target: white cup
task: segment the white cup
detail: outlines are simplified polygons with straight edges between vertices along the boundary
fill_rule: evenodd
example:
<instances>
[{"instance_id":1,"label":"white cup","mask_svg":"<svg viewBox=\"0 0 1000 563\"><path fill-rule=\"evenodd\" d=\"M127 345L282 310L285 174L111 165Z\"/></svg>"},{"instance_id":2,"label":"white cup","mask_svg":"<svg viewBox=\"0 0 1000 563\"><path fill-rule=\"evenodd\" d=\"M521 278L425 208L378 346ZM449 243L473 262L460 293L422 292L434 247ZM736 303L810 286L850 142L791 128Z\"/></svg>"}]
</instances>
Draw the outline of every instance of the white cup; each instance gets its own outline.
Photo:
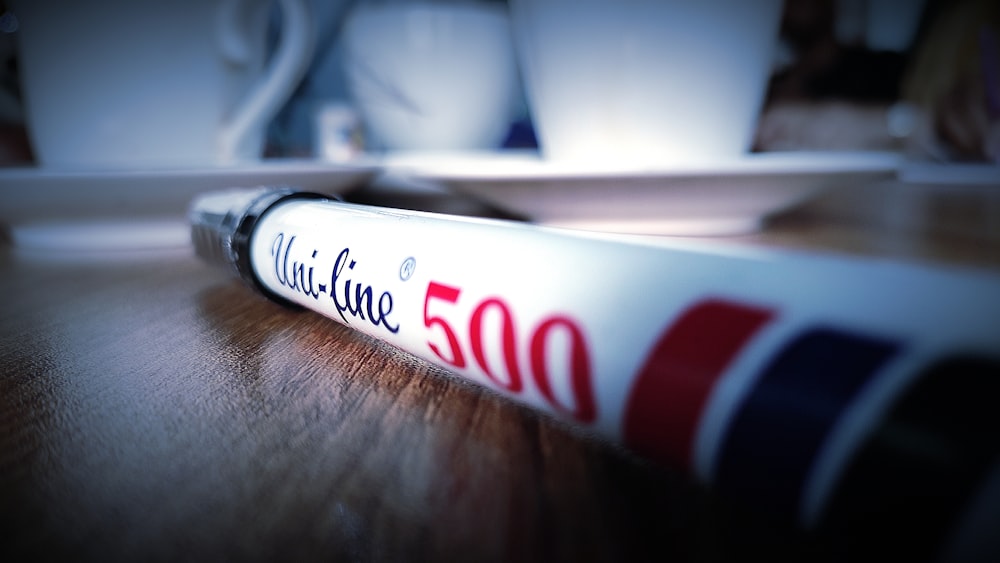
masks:
<instances>
[{"instance_id":1,"label":"white cup","mask_svg":"<svg viewBox=\"0 0 1000 563\"><path fill-rule=\"evenodd\" d=\"M363 2L348 16L342 36L349 90L364 122L369 146L393 150L454 150L499 148L523 99L507 8L503 3L468 1L418 1L414 2Z\"/></svg>"},{"instance_id":2,"label":"white cup","mask_svg":"<svg viewBox=\"0 0 1000 563\"><path fill-rule=\"evenodd\" d=\"M513 28L528 99L543 155L548 159L596 164L657 166L665 163L740 157L749 149L773 60L781 12L780 0L510 0Z\"/></svg>"},{"instance_id":3,"label":"white cup","mask_svg":"<svg viewBox=\"0 0 1000 563\"><path fill-rule=\"evenodd\" d=\"M304 0L278 0L281 11L280 41L266 70L269 0L16 0L10 3L18 22L18 55L28 130L38 162L46 168L97 169L199 167L258 160L261 156L266 126L296 88L311 59L312 32Z\"/></svg>"}]
</instances>

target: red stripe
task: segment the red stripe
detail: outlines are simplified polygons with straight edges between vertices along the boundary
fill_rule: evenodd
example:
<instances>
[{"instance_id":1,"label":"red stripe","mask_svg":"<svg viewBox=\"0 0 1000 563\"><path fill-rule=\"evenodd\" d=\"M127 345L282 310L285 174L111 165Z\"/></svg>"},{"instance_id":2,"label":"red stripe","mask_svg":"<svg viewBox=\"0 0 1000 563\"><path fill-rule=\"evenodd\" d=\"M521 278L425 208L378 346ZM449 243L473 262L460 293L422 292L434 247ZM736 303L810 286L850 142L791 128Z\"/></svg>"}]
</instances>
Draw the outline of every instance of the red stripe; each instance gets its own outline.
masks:
<instances>
[{"instance_id":1,"label":"red stripe","mask_svg":"<svg viewBox=\"0 0 1000 563\"><path fill-rule=\"evenodd\" d=\"M691 307L663 334L637 377L626 406L624 425L624 440L629 447L661 463L682 464L691 469L692 446L697 425L710 392L725 369L745 344L773 315L773 311L720 300L706 300Z\"/></svg>"}]
</instances>

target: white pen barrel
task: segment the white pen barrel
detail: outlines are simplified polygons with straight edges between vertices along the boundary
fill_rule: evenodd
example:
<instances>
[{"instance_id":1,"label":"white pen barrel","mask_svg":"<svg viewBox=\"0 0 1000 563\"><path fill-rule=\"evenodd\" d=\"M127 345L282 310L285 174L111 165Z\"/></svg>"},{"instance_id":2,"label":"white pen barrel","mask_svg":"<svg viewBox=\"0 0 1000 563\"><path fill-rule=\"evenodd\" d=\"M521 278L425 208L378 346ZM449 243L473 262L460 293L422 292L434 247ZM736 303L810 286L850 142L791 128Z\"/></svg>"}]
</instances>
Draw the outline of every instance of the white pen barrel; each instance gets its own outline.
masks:
<instances>
[{"instance_id":1,"label":"white pen barrel","mask_svg":"<svg viewBox=\"0 0 1000 563\"><path fill-rule=\"evenodd\" d=\"M1000 414L981 398L1000 394L1000 276L996 272L648 239L614 239L506 222L392 210L336 202L291 199L274 204L256 220L247 243L254 279L269 292L396 346L505 395L625 445L654 460L685 468L722 491L805 524L862 533L857 515L874 506L899 511L912 483L879 480L877 467L904 467L917 481L948 489L928 510L904 513L905 518L958 518L974 484L987 477L1000 446L989 430L1000 426ZM942 470L921 447L943 445L954 459ZM909 447L895 438L909 431L927 432Z\"/></svg>"}]
</instances>

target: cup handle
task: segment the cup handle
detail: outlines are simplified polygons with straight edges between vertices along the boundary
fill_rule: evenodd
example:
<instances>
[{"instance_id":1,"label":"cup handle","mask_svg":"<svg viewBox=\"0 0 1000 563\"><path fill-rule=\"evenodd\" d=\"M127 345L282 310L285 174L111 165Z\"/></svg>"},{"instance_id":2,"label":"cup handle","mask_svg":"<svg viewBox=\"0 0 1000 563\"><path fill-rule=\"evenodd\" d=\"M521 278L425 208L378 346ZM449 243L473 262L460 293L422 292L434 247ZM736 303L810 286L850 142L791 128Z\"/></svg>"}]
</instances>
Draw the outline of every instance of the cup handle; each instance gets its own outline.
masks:
<instances>
[{"instance_id":1,"label":"cup handle","mask_svg":"<svg viewBox=\"0 0 1000 563\"><path fill-rule=\"evenodd\" d=\"M313 32L305 0L277 0L281 13L280 40L263 79L256 84L219 130L217 149L219 162L228 163L240 160L242 145L250 133L263 127L275 116L292 94L304 75L311 61L313 53ZM239 16L250 0L225 0L221 8L217 31L223 56L228 60L237 64L246 63L250 56L250 44L243 28L239 24Z\"/></svg>"}]
</instances>

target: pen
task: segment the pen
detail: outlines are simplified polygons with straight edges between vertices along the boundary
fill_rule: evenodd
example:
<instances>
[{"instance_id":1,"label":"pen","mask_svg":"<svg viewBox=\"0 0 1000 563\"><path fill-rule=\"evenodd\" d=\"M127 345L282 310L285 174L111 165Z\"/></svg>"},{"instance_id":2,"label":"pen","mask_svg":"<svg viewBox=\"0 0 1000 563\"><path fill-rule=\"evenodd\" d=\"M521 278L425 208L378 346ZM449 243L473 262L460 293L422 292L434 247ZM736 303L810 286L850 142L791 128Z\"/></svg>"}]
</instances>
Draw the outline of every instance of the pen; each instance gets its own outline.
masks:
<instances>
[{"instance_id":1,"label":"pen","mask_svg":"<svg viewBox=\"0 0 1000 563\"><path fill-rule=\"evenodd\" d=\"M520 402L626 447L656 462L684 469L724 495L806 528L831 534L841 547L881 545L891 553L925 557L940 550L982 549L976 542L992 530L965 513L998 478L1000 369L1000 276L996 272L667 240L578 233L512 222L397 210L345 203L288 188L259 188L208 193L194 200L189 211L196 254L225 267L270 298L307 308L397 347ZM1000 494L986 506L1000 506ZM964 536L952 532L960 521Z\"/></svg>"}]
</instances>

